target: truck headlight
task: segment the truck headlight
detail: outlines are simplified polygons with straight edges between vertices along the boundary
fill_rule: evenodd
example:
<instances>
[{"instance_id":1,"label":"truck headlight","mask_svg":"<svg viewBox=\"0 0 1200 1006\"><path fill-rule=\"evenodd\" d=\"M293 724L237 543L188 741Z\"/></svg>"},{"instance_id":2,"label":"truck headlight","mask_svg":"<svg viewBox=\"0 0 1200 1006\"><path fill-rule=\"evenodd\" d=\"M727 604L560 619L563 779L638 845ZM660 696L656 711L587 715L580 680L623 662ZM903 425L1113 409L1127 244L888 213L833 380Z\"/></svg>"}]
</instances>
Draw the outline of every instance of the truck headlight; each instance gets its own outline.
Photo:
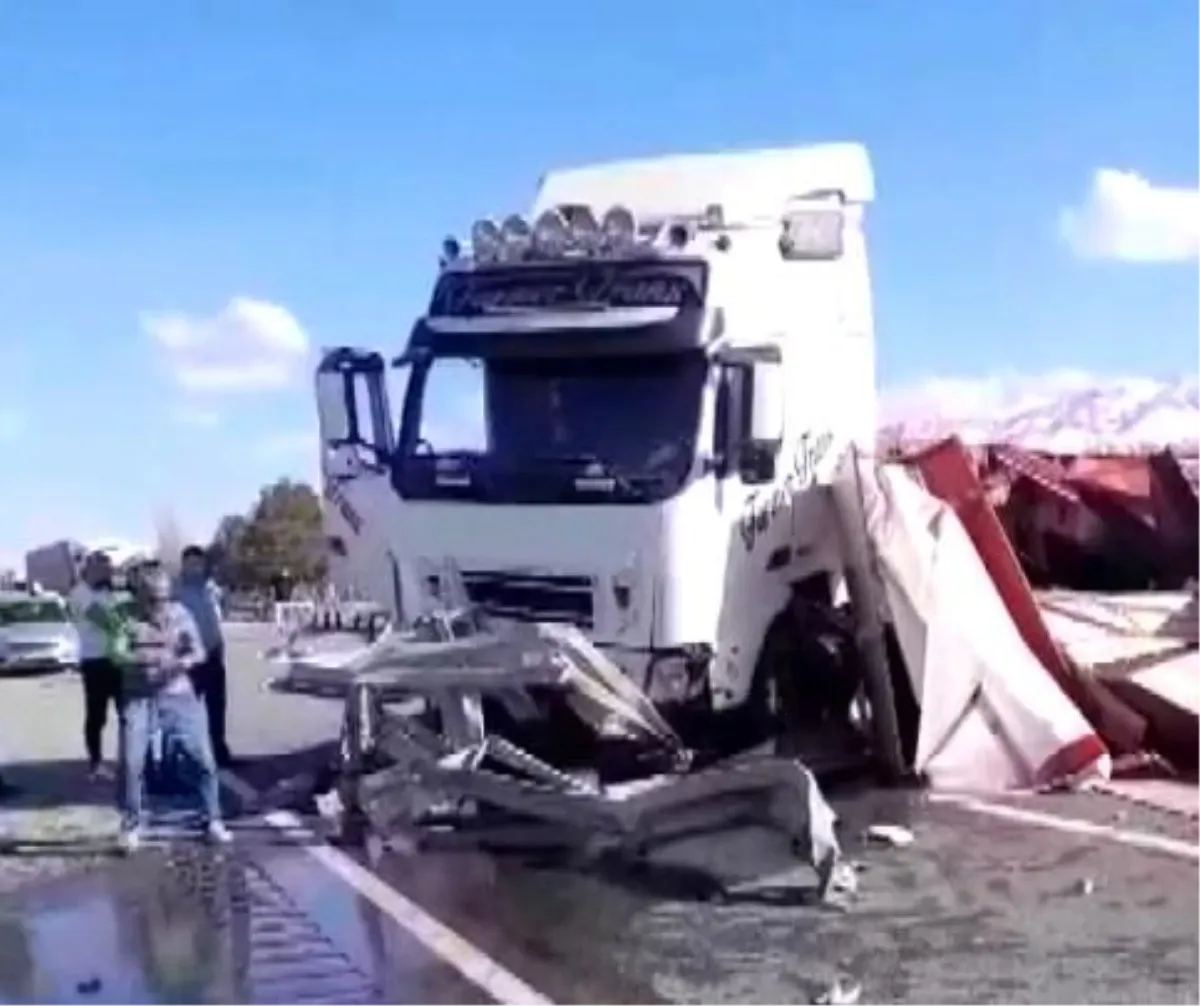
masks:
<instances>
[{"instance_id":1,"label":"truck headlight","mask_svg":"<svg viewBox=\"0 0 1200 1006\"><path fill-rule=\"evenodd\" d=\"M708 661L706 653L687 651L660 656L651 663L649 674L649 696L652 701L661 705L681 703L696 696L703 688Z\"/></svg>"}]
</instances>

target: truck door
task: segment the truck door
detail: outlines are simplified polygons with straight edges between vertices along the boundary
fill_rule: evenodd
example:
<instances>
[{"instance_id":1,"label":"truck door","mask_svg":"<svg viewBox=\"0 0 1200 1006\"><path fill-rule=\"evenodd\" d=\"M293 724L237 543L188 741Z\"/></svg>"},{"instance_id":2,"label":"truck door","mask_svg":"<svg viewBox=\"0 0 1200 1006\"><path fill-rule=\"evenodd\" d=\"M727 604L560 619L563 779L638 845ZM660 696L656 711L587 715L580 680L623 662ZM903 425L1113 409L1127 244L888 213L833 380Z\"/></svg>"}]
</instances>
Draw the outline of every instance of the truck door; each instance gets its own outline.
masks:
<instances>
[{"instance_id":1,"label":"truck door","mask_svg":"<svg viewBox=\"0 0 1200 1006\"><path fill-rule=\"evenodd\" d=\"M780 374L781 362L777 348L768 346L723 351L718 358L720 369L714 421L714 441L716 506L728 538L720 554L724 568L717 574L722 582L717 641L719 664L726 671L712 693L717 708L736 706L749 698L758 656L770 624L786 602L792 561L792 493L785 477L784 434Z\"/></svg>"},{"instance_id":2,"label":"truck door","mask_svg":"<svg viewBox=\"0 0 1200 1006\"><path fill-rule=\"evenodd\" d=\"M343 347L326 352L317 368L316 391L322 452L322 472L328 482L343 484L371 474L387 474L387 467L394 445L394 434L386 383L386 363L378 352Z\"/></svg>"},{"instance_id":3,"label":"truck door","mask_svg":"<svg viewBox=\"0 0 1200 1006\"><path fill-rule=\"evenodd\" d=\"M315 383L321 451L321 468L325 506L325 530L331 581L343 592L385 603L390 602L389 569L383 562L394 497L389 470L395 438L387 388L387 366L380 353L345 347L325 352L316 370Z\"/></svg>"}]
</instances>

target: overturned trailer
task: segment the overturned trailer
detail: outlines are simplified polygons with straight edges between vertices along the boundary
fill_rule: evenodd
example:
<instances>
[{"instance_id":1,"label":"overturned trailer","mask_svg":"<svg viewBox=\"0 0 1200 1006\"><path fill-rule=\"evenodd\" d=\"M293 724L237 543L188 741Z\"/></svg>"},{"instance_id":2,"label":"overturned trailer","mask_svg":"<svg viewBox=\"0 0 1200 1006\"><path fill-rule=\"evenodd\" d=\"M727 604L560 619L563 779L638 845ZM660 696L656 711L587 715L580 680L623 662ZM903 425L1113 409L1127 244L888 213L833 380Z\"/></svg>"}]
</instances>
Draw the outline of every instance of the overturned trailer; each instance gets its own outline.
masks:
<instances>
[{"instance_id":1,"label":"overturned trailer","mask_svg":"<svg viewBox=\"0 0 1200 1006\"><path fill-rule=\"evenodd\" d=\"M1197 577L1200 519L1196 489L1184 465L1187 460L1168 450L1145 454L1049 455L1005 445L990 445L977 451L979 469L1006 531L1022 559L1023 566L1036 585L1115 591L1181 588Z\"/></svg>"}]
</instances>

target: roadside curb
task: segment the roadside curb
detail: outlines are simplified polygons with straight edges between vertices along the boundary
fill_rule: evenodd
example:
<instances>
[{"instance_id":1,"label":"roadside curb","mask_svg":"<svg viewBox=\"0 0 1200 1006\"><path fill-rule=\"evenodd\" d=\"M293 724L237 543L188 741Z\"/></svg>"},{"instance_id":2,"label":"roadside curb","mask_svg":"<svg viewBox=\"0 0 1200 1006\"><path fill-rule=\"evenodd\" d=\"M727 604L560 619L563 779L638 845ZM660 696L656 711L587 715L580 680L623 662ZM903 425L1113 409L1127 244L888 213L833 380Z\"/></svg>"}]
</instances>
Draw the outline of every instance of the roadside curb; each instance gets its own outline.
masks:
<instances>
[{"instance_id":1,"label":"roadside curb","mask_svg":"<svg viewBox=\"0 0 1200 1006\"><path fill-rule=\"evenodd\" d=\"M1200 788L1193 784L1176 782L1172 780L1133 780L1126 782L1116 780L1105 782L1093 782L1084 787L1085 791L1093 792L1147 809L1192 822L1200 822ZM1156 796L1151 793L1138 792L1134 787L1143 786L1147 783L1157 783L1154 789L1176 786L1182 791L1189 791L1193 796L1189 802L1197 806L1183 806L1179 803L1172 803L1162 795ZM1186 799L1186 795L1180 791L1179 796Z\"/></svg>"}]
</instances>

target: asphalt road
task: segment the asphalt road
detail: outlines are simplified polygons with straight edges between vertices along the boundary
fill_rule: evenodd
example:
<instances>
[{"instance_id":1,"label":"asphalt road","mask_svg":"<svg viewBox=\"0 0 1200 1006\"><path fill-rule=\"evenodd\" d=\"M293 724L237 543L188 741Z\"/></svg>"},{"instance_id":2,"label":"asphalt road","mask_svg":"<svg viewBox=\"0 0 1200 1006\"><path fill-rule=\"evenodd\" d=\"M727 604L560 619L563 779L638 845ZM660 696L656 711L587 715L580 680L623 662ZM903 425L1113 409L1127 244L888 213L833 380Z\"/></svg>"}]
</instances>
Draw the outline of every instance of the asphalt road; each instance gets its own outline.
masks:
<instances>
[{"instance_id":1,"label":"asphalt road","mask_svg":"<svg viewBox=\"0 0 1200 1006\"><path fill-rule=\"evenodd\" d=\"M114 822L99 796L80 783L77 682L66 679L0 683L4 752L18 781L41 786L39 799L0 811L3 833L48 842L38 853L0 855L0 997L7 1001L171 1002L220 1001L460 1002L520 1001L488 976L507 973L550 1000L564 1002L810 1002L840 979L866 1002L1198 1002L1197 865L1185 852L1197 842L1194 822L1095 794L1015 797L996 803L1049 817L1038 826L905 793L835 794L848 853L860 866L858 895L841 908L818 907L807 894L812 876L793 866L769 837L749 832L680 848L672 859L638 871L613 867L584 872L558 864L472 854L385 855L356 865L298 835L243 821L234 850L219 857L189 842L166 843L133 862L112 862L95 843ZM240 772L258 788L315 765L314 746L336 735L337 703L267 692L261 629L231 629L231 740L248 762ZM915 840L904 848L865 842L865 828L875 822L905 825ZM1128 836L1159 835L1178 843L1173 852L1132 847ZM1111 829L1103 837L1072 832L1063 817ZM69 934L106 931L86 954ZM438 923L457 934L457 942L437 934Z\"/></svg>"},{"instance_id":2,"label":"asphalt road","mask_svg":"<svg viewBox=\"0 0 1200 1006\"><path fill-rule=\"evenodd\" d=\"M719 898L706 872L677 868L587 876L477 857L473 862L385 859L380 871L551 997L563 1001L812 1002L837 979L859 985L865 1002L1193 1002L1197 995L1197 880L1195 863L1044 829L1033 829L914 799L899 802L867 794L838 800L851 853L862 865L859 894L843 911L807 904L807 871L771 875L767 855L751 836L730 840L708 854L713 873L769 871L767 877ZM859 841L863 826L876 821L906 823L916 839L908 848L875 847Z\"/></svg>"}]
</instances>

